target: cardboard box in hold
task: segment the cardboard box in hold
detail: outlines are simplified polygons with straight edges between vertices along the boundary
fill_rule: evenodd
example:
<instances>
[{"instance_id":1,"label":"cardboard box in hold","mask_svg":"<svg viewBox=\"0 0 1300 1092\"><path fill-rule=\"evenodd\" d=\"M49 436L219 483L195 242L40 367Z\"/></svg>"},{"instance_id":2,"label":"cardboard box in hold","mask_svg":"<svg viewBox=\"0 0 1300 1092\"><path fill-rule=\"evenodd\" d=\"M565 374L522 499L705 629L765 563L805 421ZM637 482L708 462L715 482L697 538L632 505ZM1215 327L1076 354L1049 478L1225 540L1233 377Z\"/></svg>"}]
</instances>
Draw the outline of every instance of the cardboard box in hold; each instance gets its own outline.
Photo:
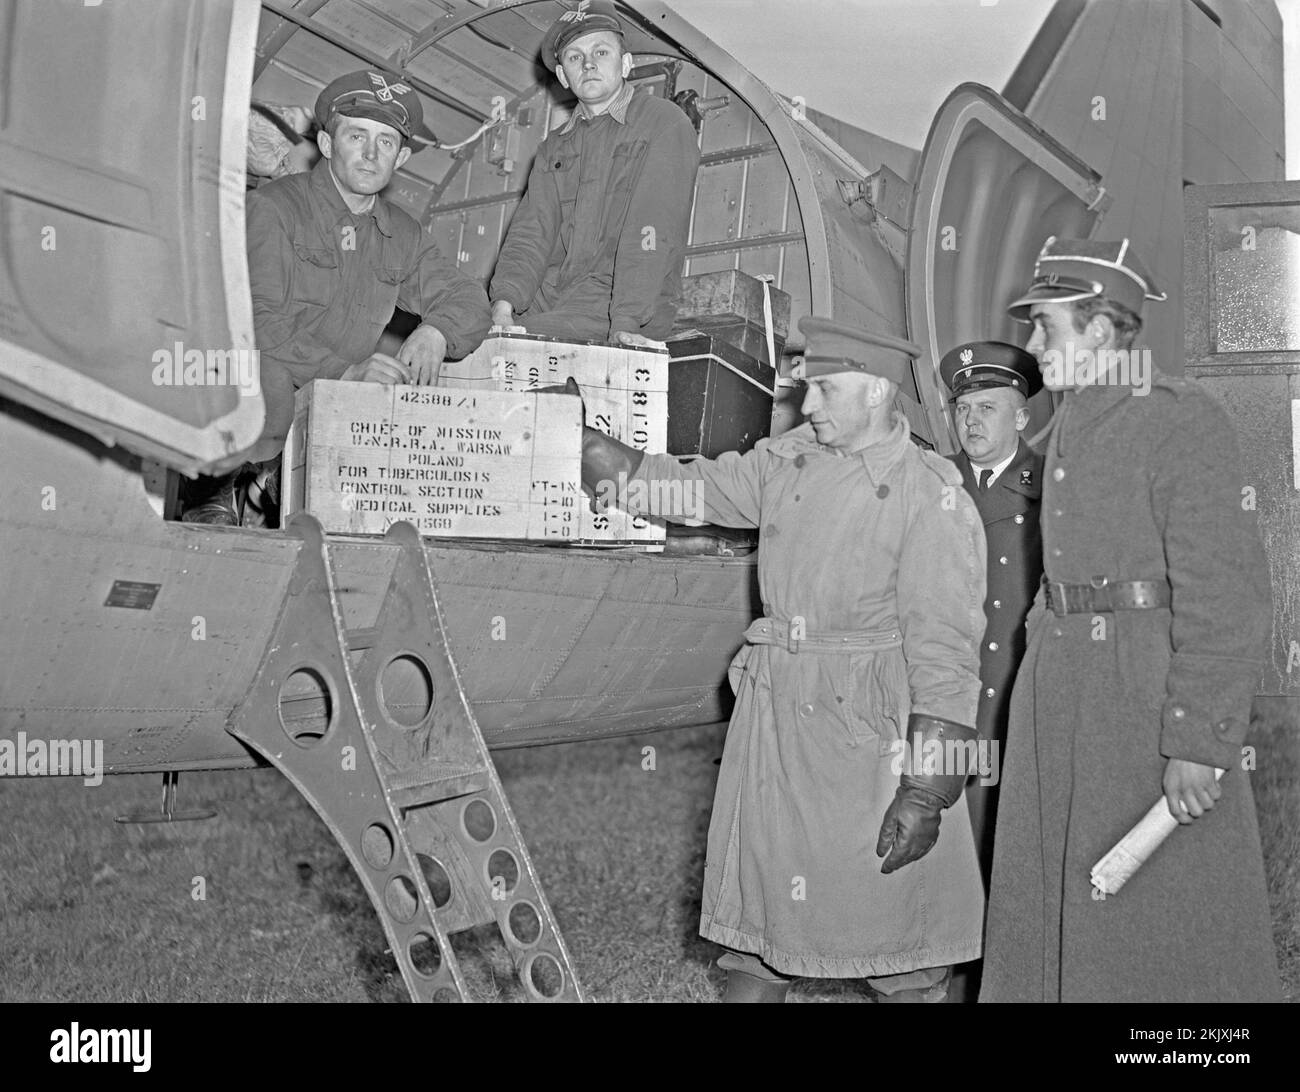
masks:
<instances>
[{"instance_id":1,"label":"cardboard box in hold","mask_svg":"<svg viewBox=\"0 0 1300 1092\"><path fill-rule=\"evenodd\" d=\"M668 387L668 356L667 351L549 340L525 334L489 336L469 358L443 364L440 385L471 390L526 391L540 387L562 385L570 375L578 383L586 410L586 423L637 449L661 453L667 451ZM631 515L616 508L596 516L582 504L579 540L594 543L663 543L666 531L662 520Z\"/></svg>"},{"instance_id":2,"label":"cardboard box in hold","mask_svg":"<svg viewBox=\"0 0 1300 1092\"><path fill-rule=\"evenodd\" d=\"M579 538L580 514L588 510L581 488L581 410L577 397L317 380L298 392L295 418L285 450L285 516L306 509L331 533L381 534L397 520L413 522L422 535L574 542Z\"/></svg>"}]
</instances>

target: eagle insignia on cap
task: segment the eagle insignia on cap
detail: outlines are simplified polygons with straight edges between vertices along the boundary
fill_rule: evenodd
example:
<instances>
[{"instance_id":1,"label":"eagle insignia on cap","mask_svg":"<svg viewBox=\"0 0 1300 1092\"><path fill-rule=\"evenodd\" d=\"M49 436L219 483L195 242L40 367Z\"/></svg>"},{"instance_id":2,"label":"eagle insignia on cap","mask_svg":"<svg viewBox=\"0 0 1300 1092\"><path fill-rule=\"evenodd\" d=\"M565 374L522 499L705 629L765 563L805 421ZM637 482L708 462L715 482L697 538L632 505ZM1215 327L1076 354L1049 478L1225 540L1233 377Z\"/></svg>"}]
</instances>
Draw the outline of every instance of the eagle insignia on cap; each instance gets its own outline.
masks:
<instances>
[{"instance_id":1,"label":"eagle insignia on cap","mask_svg":"<svg viewBox=\"0 0 1300 1092\"><path fill-rule=\"evenodd\" d=\"M589 14L588 10L590 0L581 0L576 9L566 12L560 16L559 22L578 22L584 20Z\"/></svg>"},{"instance_id":2,"label":"eagle insignia on cap","mask_svg":"<svg viewBox=\"0 0 1300 1092\"><path fill-rule=\"evenodd\" d=\"M403 83L388 84L380 74L369 72L369 78L375 89L376 98L383 102L392 102L394 93L405 94L410 92L411 88Z\"/></svg>"},{"instance_id":3,"label":"eagle insignia on cap","mask_svg":"<svg viewBox=\"0 0 1300 1092\"><path fill-rule=\"evenodd\" d=\"M973 360L973 351L968 348L961 350L959 355L961 364L964 365L970 365Z\"/></svg>"}]
</instances>

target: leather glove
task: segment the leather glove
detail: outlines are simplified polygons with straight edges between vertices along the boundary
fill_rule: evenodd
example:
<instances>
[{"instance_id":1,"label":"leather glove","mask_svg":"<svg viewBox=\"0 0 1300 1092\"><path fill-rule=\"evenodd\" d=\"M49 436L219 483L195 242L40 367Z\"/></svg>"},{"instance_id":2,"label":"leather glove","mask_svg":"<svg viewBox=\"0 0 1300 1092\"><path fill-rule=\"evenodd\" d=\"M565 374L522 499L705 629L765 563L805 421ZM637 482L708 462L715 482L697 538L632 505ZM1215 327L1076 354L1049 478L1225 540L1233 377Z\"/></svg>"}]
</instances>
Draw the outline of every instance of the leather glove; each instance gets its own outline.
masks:
<instances>
[{"instance_id":1,"label":"leather glove","mask_svg":"<svg viewBox=\"0 0 1300 1092\"><path fill-rule=\"evenodd\" d=\"M582 446L582 489L591 501L592 511L598 513L603 510L603 505L596 505L597 497L602 496L605 502L615 501L621 474L625 475L624 481L635 473L642 461L643 453L603 433L584 424ZM576 395L581 399L581 390L575 379L570 375L563 386L557 385L537 388L535 393L542 394L554 393ZM585 422L585 402L583 402L583 417Z\"/></svg>"},{"instance_id":2,"label":"leather glove","mask_svg":"<svg viewBox=\"0 0 1300 1092\"><path fill-rule=\"evenodd\" d=\"M978 738L977 729L936 717L914 713L909 716L906 739L910 747L909 766L921 766L926 744L935 741L943 751L940 773L916 774L907 769L903 772L898 789L883 819L876 846L876 856L885 858L881 874L888 874L923 857L938 840L941 811L954 804L961 795L969 771L964 760L968 751L967 742ZM945 745L952 740L958 741L963 759L958 770L948 768L958 748Z\"/></svg>"},{"instance_id":3,"label":"leather glove","mask_svg":"<svg viewBox=\"0 0 1300 1092\"><path fill-rule=\"evenodd\" d=\"M592 511L598 514L617 501L619 487L635 474L643 459L643 453L618 441L598 430L584 426L583 433L581 478L583 490L591 500Z\"/></svg>"}]
</instances>

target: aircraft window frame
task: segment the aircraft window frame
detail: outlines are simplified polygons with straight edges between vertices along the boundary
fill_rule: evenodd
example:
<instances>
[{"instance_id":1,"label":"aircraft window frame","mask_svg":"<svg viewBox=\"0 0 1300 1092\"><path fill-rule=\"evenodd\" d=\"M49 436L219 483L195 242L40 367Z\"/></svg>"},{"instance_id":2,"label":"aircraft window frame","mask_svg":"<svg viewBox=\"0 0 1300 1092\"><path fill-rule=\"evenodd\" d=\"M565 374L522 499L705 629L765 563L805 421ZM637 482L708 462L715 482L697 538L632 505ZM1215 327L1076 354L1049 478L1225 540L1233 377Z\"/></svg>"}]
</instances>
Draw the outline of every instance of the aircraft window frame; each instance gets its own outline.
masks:
<instances>
[{"instance_id":1,"label":"aircraft window frame","mask_svg":"<svg viewBox=\"0 0 1300 1092\"><path fill-rule=\"evenodd\" d=\"M1217 210L1269 206L1289 206L1300 211L1300 180L1274 182L1191 185L1184 188L1185 212L1184 258L1184 356L1188 376L1223 374L1280 374L1300 372L1300 345L1287 349L1219 350L1216 341L1219 320L1215 284L1214 216Z\"/></svg>"}]
</instances>

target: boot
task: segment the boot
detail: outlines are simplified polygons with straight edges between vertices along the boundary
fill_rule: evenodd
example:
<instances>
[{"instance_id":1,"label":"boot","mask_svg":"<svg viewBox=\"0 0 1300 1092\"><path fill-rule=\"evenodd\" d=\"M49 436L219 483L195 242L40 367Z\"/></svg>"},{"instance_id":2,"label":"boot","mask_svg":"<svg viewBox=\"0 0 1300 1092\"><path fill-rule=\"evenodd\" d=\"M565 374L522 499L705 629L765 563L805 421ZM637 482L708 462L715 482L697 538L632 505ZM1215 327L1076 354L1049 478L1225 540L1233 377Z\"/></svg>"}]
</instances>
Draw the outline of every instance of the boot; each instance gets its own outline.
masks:
<instances>
[{"instance_id":1,"label":"boot","mask_svg":"<svg viewBox=\"0 0 1300 1092\"><path fill-rule=\"evenodd\" d=\"M726 988L722 998L722 1003L784 1003L791 984L788 980L775 981L758 977L737 969L728 969Z\"/></svg>"},{"instance_id":2,"label":"boot","mask_svg":"<svg viewBox=\"0 0 1300 1092\"><path fill-rule=\"evenodd\" d=\"M950 968L939 981L930 986L901 989L888 994L883 993L873 984L877 1003L924 1003L928 1004L943 1003L947 1002L952 976Z\"/></svg>"},{"instance_id":3,"label":"boot","mask_svg":"<svg viewBox=\"0 0 1300 1092\"><path fill-rule=\"evenodd\" d=\"M280 527L281 493L281 456L253 465L254 474L247 486L244 509L244 525L272 529Z\"/></svg>"},{"instance_id":4,"label":"boot","mask_svg":"<svg viewBox=\"0 0 1300 1092\"><path fill-rule=\"evenodd\" d=\"M217 477L202 476L187 486L187 505L181 517L183 522L225 526L239 526L241 519L238 486L242 469Z\"/></svg>"}]
</instances>

